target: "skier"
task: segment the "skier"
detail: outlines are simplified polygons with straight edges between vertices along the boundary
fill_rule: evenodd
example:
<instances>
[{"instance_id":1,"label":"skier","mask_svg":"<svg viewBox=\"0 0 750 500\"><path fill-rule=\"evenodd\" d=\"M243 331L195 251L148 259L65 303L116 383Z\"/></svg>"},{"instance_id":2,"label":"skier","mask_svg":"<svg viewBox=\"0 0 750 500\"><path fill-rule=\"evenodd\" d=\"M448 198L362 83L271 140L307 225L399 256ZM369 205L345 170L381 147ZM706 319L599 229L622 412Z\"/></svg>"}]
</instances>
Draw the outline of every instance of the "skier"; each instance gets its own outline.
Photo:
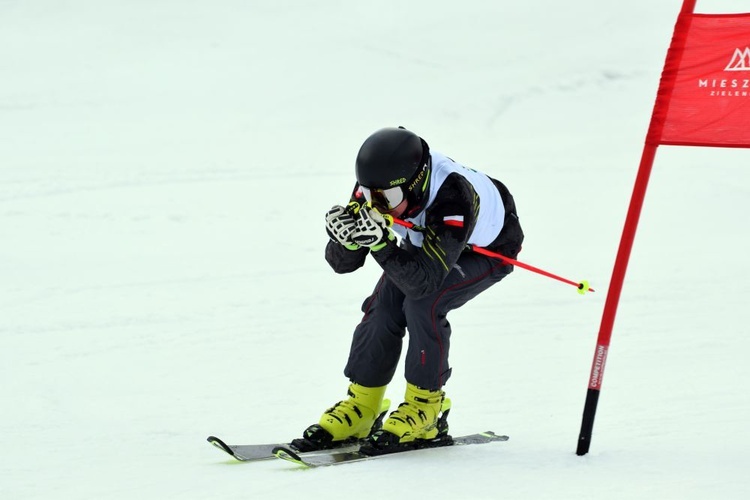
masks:
<instances>
[{"instance_id":1,"label":"skier","mask_svg":"<svg viewBox=\"0 0 750 500\"><path fill-rule=\"evenodd\" d=\"M468 250L469 244L487 248L514 259L520 251L523 237L513 197L504 184L430 149L424 140L411 131L399 127L379 129L365 140L356 157L356 183L348 206L335 205L326 214L326 228L330 238L324 256L336 273L348 273L362 267L369 253L384 271L371 294L362 305L363 318L354 331L349 357L344 372L350 381L347 398L325 411L317 424L306 429L303 440L295 440L298 448L329 448L341 443L369 437L368 446L380 450L413 447L426 440L433 440L448 431L437 426L439 417L449 406L443 387L451 374L448 359L451 328L446 316L448 312L461 306L512 272L513 266ZM373 433L387 411L386 388L394 376L400 357L406 328L410 332L405 362L406 388L404 402L382 422L382 428ZM388 224L388 216L401 218L419 227L412 229Z\"/></svg>"}]
</instances>

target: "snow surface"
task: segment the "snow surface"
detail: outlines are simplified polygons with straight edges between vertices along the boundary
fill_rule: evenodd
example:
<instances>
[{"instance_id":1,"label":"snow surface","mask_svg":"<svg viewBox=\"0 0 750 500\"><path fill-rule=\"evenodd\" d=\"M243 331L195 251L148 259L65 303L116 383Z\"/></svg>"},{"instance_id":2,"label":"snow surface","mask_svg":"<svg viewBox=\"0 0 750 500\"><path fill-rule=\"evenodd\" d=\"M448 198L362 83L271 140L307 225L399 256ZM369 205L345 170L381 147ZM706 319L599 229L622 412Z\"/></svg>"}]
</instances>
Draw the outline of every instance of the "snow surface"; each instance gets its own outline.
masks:
<instances>
[{"instance_id":1,"label":"snow surface","mask_svg":"<svg viewBox=\"0 0 750 500\"><path fill-rule=\"evenodd\" d=\"M750 151L660 147L622 296L589 455L577 457L575 448L601 313L663 62L681 2L677 0L613 2L350 1L0 0L0 377L2 381L0 495L4 499L177 499L312 498L341 493L352 498L507 498L511 499L750 498L748 324ZM505 181L515 195L527 237L520 259L574 280L588 279L598 292L581 297L572 288L521 269L453 316L452 432L460 434L491 429L512 436L498 445L439 450L307 472L280 461L236 465L204 441L211 433L236 443L279 442L296 436L346 391L342 371L359 308L380 272L373 261L355 275L335 276L323 259L323 212L346 199L353 180L353 160L362 141L376 128L402 124L421 134L433 147ZM704 0L697 5L700 12L750 11L750 2ZM387 394L398 403L405 385L399 372Z\"/></svg>"}]
</instances>

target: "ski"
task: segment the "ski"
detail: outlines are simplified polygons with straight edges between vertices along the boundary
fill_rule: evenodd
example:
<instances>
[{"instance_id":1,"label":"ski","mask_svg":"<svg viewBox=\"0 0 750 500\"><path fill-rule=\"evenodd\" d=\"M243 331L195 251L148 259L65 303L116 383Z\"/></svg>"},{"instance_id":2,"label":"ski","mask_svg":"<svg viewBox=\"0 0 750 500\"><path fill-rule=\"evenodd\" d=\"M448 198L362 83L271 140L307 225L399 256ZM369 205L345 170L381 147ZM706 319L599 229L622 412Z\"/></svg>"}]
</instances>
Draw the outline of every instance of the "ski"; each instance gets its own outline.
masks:
<instances>
[{"instance_id":1,"label":"ski","mask_svg":"<svg viewBox=\"0 0 750 500\"><path fill-rule=\"evenodd\" d=\"M274 448L282 445L278 444L239 445L229 445L219 438L214 436L208 436L207 441L216 447L239 461L255 461L268 459L274 457L272 452ZM283 446L288 446L288 444L283 444Z\"/></svg>"},{"instance_id":2,"label":"ski","mask_svg":"<svg viewBox=\"0 0 750 500\"><path fill-rule=\"evenodd\" d=\"M273 449L273 456L288 461L306 468L312 468L371 460L393 455L398 455L409 452L448 446L456 446L481 444L506 441L510 438L505 435L498 435L491 431L456 437L444 436L434 441L425 442L414 448L407 448L397 451L382 454L372 455L366 454L358 449L346 451L342 450L334 450L326 454L310 455L298 453L284 445L278 446Z\"/></svg>"},{"instance_id":3,"label":"ski","mask_svg":"<svg viewBox=\"0 0 750 500\"><path fill-rule=\"evenodd\" d=\"M242 445L233 445L227 444L221 439L215 436L208 436L207 441L216 447L239 461L248 462L267 460L275 458L274 449L281 447L289 449L293 449L291 443L258 444ZM359 443L353 442L336 448L319 450L304 452L295 451L295 453L303 456L336 452L347 452L359 450Z\"/></svg>"},{"instance_id":4,"label":"ski","mask_svg":"<svg viewBox=\"0 0 750 500\"><path fill-rule=\"evenodd\" d=\"M360 445L365 442L366 438L357 440L353 438L340 442L323 442L323 447L320 440L315 439L315 433L323 429L318 425L313 425L306 430L303 438L294 440L289 443L234 445L228 444L216 436L208 436L207 441L216 447L239 461L246 462L260 461L275 458L274 449L279 448L284 448L298 456L329 454L335 452L348 452L357 451ZM371 432L375 432L382 427L382 422L390 407L390 399L384 399L381 404L381 411L373 424ZM302 449L306 451L296 451ZM307 434L313 431L313 434Z\"/></svg>"}]
</instances>

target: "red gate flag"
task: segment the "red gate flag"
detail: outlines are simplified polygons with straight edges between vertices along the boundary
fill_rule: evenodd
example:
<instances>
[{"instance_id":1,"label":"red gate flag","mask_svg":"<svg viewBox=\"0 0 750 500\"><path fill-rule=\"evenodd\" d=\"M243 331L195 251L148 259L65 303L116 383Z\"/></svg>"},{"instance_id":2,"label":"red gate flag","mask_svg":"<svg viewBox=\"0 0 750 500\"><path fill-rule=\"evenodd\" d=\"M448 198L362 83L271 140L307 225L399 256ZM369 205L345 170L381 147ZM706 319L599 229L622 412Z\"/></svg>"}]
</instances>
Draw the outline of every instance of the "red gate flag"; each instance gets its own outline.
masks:
<instances>
[{"instance_id":1,"label":"red gate flag","mask_svg":"<svg viewBox=\"0 0 750 500\"><path fill-rule=\"evenodd\" d=\"M690 12L681 14L676 24L671 46L668 52L646 143L661 144L723 147L750 147L750 14L697 14Z\"/></svg>"},{"instance_id":2,"label":"red gate flag","mask_svg":"<svg viewBox=\"0 0 750 500\"><path fill-rule=\"evenodd\" d=\"M577 450L577 455L585 455L589 451L594 421L616 313L628 263L658 145L712 146L717 147L750 147L750 14L694 14L695 0L684 0L666 59L621 239L603 312L590 374Z\"/></svg>"}]
</instances>

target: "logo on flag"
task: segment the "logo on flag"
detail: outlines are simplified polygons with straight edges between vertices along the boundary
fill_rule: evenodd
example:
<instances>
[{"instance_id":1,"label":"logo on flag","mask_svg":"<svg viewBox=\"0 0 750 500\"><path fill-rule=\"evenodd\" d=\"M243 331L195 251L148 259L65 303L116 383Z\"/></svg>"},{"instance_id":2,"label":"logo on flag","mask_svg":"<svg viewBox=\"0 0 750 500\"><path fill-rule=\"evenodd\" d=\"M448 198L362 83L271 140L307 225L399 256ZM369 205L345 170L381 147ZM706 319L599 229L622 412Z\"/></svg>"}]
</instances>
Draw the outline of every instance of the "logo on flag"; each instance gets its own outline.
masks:
<instances>
[{"instance_id":1,"label":"logo on flag","mask_svg":"<svg viewBox=\"0 0 750 500\"><path fill-rule=\"evenodd\" d=\"M707 95L713 97L746 97L750 96L750 78L726 78L717 73L712 76L698 77L698 87L709 91ZM750 71L750 47L745 47L744 49L736 48L731 58L724 71Z\"/></svg>"},{"instance_id":2,"label":"logo on flag","mask_svg":"<svg viewBox=\"0 0 750 500\"><path fill-rule=\"evenodd\" d=\"M728 65L726 66L725 71L750 71L750 47L747 47L743 50L737 48L734 53Z\"/></svg>"}]
</instances>

